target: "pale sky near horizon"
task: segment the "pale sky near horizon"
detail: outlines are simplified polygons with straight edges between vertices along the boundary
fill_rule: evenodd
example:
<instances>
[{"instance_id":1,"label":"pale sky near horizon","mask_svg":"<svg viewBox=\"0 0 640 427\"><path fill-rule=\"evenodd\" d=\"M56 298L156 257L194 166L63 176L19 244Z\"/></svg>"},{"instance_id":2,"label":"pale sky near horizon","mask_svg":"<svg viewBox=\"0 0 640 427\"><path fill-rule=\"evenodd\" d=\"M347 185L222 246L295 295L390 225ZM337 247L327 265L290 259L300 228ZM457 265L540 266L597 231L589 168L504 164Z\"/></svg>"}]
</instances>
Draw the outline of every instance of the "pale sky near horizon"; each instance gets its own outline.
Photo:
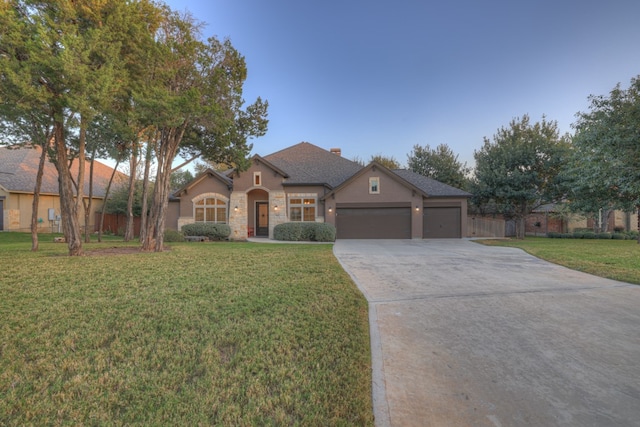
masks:
<instances>
[{"instance_id":1,"label":"pale sky near horizon","mask_svg":"<svg viewBox=\"0 0 640 427\"><path fill-rule=\"evenodd\" d=\"M461 160L473 166L473 153L502 126L508 126L511 119L527 114L536 122L544 116L557 121L562 132L571 132L576 112L588 110L588 95L605 95L619 83L626 88L632 78L640 74L640 0L449 0L445 1L415 0L327 0L320 2L297 0L170 0L166 3L176 11L190 11L193 16L207 24L202 35L229 39L247 61L248 76L243 97L250 104L259 96L269 101L269 129L266 136L253 140L255 154L266 155L304 140L324 148L340 147L344 156L368 161L373 154L391 156L404 165L414 145L448 144Z\"/></svg>"}]
</instances>

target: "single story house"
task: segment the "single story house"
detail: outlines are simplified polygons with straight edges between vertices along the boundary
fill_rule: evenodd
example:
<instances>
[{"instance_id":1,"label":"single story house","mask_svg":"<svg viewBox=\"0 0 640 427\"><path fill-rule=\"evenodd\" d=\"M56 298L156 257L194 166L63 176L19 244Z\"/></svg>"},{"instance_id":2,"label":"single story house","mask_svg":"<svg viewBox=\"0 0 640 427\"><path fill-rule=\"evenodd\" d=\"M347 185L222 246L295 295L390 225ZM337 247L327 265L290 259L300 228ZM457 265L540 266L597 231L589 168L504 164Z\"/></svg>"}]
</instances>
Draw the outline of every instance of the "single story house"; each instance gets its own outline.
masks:
<instances>
[{"instance_id":1,"label":"single story house","mask_svg":"<svg viewBox=\"0 0 640 427\"><path fill-rule=\"evenodd\" d=\"M227 223L231 228L231 239L241 240L253 236L273 237L273 230L276 225L292 221L325 222L335 225L338 239L384 239L459 238L467 236L467 200L472 194L407 170L391 170L375 162L365 166L342 157L339 149L325 150L306 141L265 156L254 155L249 170L220 173L209 169L174 193L169 202L166 223L167 228L179 230L183 225L195 222Z\"/></svg>"},{"instance_id":2,"label":"single story house","mask_svg":"<svg viewBox=\"0 0 640 427\"><path fill-rule=\"evenodd\" d=\"M42 150L39 146L18 148L2 146L0 150L0 231L30 231L34 190L39 161ZM60 204L58 174L54 165L46 160L42 181L38 210L38 230L45 232L60 232ZM96 213L102 206L107 184L114 169L94 160L94 177L92 211L90 217L93 221ZM84 196L88 199L90 162L86 161L85 166ZM78 169L78 162L74 160L71 171L73 175L77 177ZM117 178L121 181L126 175L117 172ZM95 225L91 224L91 230Z\"/></svg>"}]
</instances>

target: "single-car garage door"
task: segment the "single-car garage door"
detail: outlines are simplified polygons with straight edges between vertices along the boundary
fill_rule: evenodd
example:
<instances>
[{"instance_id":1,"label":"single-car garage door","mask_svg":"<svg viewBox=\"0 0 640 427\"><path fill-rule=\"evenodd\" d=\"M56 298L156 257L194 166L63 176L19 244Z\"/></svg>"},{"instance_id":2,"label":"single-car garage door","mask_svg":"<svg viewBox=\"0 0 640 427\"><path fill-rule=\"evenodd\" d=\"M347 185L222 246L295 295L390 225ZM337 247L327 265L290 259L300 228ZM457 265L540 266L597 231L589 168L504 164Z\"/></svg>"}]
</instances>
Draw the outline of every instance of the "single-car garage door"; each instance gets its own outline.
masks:
<instances>
[{"instance_id":1,"label":"single-car garage door","mask_svg":"<svg viewBox=\"0 0 640 427\"><path fill-rule=\"evenodd\" d=\"M337 238L342 239L407 239L411 238L411 208L399 207L369 208L338 208L336 211L336 218Z\"/></svg>"},{"instance_id":2,"label":"single-car garage door","mask_svg":"<svg viewBox=\"0 0 640 427\"><path fill-rule=\"evenodd\" d=\"M424 208L423 225L423 238L461 238L461 211L459 207L431 207L429 208Z\"/></svg>"}]
</instances>

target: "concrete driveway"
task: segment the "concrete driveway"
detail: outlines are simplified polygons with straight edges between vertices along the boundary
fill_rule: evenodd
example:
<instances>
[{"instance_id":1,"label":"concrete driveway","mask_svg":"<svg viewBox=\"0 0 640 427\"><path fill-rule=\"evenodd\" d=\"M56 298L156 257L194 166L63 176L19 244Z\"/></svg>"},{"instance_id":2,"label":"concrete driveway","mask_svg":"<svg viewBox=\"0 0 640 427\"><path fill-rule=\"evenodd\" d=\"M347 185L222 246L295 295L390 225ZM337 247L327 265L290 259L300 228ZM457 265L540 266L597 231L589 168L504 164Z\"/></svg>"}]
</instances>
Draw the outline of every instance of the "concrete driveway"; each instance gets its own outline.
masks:
<instances>
[{"instance_id":1,"label":"concrete driveway","mask_svg":"<svg viewBox=\"0 0 640 427\"><path fill-rule=\"evenodd\" d=\"M373 399L377 426L640 426L640 286L603 279L570 270L535 258L518 249L485 246L466 240L338 240L333 252L369 301L373 360Z\"/></svg>"}]
</instances>

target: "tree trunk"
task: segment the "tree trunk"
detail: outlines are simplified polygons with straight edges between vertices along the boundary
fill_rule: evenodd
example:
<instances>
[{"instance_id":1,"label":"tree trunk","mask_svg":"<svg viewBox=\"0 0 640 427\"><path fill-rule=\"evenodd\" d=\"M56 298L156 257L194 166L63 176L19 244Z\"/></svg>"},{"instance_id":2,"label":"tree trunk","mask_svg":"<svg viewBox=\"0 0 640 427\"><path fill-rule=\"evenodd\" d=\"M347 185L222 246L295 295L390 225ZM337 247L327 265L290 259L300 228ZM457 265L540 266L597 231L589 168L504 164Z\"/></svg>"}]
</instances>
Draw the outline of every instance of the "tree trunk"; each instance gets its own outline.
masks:
<instances>
[{"instance_id":1,"label":"tree trunk","mask_svg":"<svg viewBox=\"0 0 640 427\"><path fill-rule=\"evenodd\" d=\"M83 254L82 247L82 242L77 211L77 206L75 202L75 195L72 186L72 177L68 165L68 161L67 148L65 143L64 126L61 122L54 123L54 139L56 158L55 164L58 174L61 215L61 222L64 234L68 247L70 256L79 256Z\"/></svg>"},{"instance_id":2,"label":"tree trunk","mask_svg":"<svg viewBox=\"0 0 640 427\"><path fill-rule=\"evenodd\" d=\"M102 236L104 220L105 212L109 194L112 183L113 180L120 162L120 159L118 158L114 167L105 191L105 195L103 201L102 211L101 213L98 234L98 242L102 242Z\"/></svg>"},{"instance_id":3,"label":"tree trunk","mask_svg":"<svg viewBox=\"0 0 640 427\"><path fill-rule=\"evenodd\" d=\"M47 147L48 143L42 146L42 152L40 157L35 186L32 207L31 229L32 241L32 251L38 251L39 247L38 232L38 216L39 198L43 174L47 153Z\"/></svg>"},{"instance_id":4,"label":"tree trunk","mask_svg":"<svg viewBox=\"0 0 640 427\"><path fill-rule=\"evenodd\" d=\"M90 215L92 206L93 196L93 188L94 168L94 164L96 152L97 148L94 148L91 155L90 162L89 189L89 193L87 202L84 206L85 210L84 212L85 232L85 243L90 243L91 230L90 229Z\"/></svg>"},{"instance_id":5,"label":"tree trunk","mask_svg":"<svg viewBox=\"0 0 640 427\"><path fill-rule=\"evenodd\" d=\"M79 137L78 160L78 171L76 205L76 211L79 215L81 209L84 204L84 194L85 164L86 130L85 119L81 115Z\"/></svg>"},{"instance_id":6,"label":"tree trunk","mask_svg":"<svg viewBox=\"0 0 640 427\"><path fill-rule=\"evenodd\" d=\"M637 208L637 220L638 238L637 243L640 244L640 205L638 205Z\"/></svg>"},{"instance_id":7,"label":"tree trunk","mask_svg":"<svg viewBox=\"0 0 640 427\"><path fill-rule=\"evenodd\" d=\"M142 198L141 222L140 229L140 242L144 241L146 233L148 214L148 203L149 181L149 175L151 166L152 154L153 151L152 146L152 140L148 139L145 155L145 166L143 179Z\"/></svg>"},{"instance_id":8,"label":"tree trunk","mask_svg":"<svg viewBox=\"0 0 640 427\"><path fill-rule=\"evenodd\" d=\"M186 123L179 129L174 128L162 132L157 154L157 171L154 189L153 205L151 209L144 240L142 243L142 250L160 252L164 249L163 243L165 222L170 186L171 165L176 155L186 127Z\"/></svg>"},{"instance_id":9,"label":"tree trunk","mask_svg":"<svg viewBox=\"0 0 640 427\"><path fill-rule=\"evenodd\" d=\"M134 221L133 208L135 196L136 174L138 163L138 158L137 151L134 144L132 147L132 151L130 159L130 165L129 189L127 205L127 217L124 237L124 241L127 242L134 238Z\"/></svg>"}]
</instances>

